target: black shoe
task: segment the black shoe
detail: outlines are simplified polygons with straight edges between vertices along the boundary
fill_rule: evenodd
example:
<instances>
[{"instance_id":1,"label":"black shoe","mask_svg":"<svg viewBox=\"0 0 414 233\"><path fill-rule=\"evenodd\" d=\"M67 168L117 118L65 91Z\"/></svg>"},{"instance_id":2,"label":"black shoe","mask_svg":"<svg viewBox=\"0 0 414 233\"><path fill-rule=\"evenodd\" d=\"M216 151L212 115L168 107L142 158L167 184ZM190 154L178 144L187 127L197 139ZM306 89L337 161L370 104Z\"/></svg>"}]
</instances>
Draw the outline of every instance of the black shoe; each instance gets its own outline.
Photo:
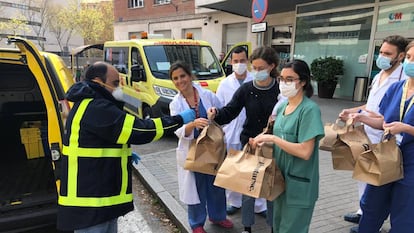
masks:
<instances>
[{"instance_id":1,"label":"black shoe","mask_svg":"<svg viewBox=\"0 0 414 233\"><path fill-rule=\"evenodd\" d=\"M344 216L344 220L350 222L355 223L359 223L361 215L359 214L353 213L349 213L345 215Z\"/></svg>"},{"instance_id":2,"label":"black shoe","mask_svg":"<svg viewBox=\"0 0 414 233\"><path fill-rule=\"evenodd\" d=\"M358 233L359 231L359 227L358 226L354 226L350 228L350 233Z\"/></svg>"},{"instance_id":3,"label":"black shoe","mask_svg":"<svg viewBox=\"0 0 414 233\"><path fill-rule=\"evenodd\" d=\"M232 215L236 213L240 208L235 207L230 205L230 206L227 207L226 211L228 215Z\"/></svg>"}]
</instances>

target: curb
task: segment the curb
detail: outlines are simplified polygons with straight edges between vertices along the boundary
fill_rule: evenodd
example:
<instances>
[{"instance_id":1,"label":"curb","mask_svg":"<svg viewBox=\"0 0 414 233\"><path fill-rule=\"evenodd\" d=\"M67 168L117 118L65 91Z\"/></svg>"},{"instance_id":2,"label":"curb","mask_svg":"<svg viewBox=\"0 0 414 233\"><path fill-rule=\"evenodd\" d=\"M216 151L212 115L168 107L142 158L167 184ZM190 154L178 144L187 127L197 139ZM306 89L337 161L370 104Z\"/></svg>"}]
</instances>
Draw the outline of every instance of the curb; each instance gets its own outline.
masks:
<instances>
[{"instance_id":1,"label":"curb","mask_svg":"<svg viewBox=\"0 0 414 233\"><path fill-rule=\"evenodd\" d=\"M188 233L192 232L192 231L188 224L187 212L171 195L159 182L143 164L142 161L137 165L133 165L135 168L134 172L138 177L143 184L151 193L153 195L159 199L162 206L165 208L168 215L172 220L176 226L180 229L182 233ZM161 153L175 151L175 148L170 150L162 151L150 154L146 154L146 156L156 155Z\"/></svg>"}]
</instances>

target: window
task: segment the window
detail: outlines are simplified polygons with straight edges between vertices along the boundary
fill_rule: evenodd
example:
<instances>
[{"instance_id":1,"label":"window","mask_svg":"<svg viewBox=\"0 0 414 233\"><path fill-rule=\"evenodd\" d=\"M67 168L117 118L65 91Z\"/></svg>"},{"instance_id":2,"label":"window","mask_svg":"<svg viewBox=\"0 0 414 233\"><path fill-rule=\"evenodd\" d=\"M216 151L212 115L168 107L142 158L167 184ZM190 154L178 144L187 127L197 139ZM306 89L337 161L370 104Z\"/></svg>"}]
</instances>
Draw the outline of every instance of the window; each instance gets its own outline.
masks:
<instances>
[{"instance_id":1,"label":"window","mask_svg":"<svg viewBox=\"0 0 414 233\"><path fill-rule=\"evenodd\" d=\"M338 12L321 14L318 12L297 17L296 22L294 52L294 58L303 59L310 65L314 58L329 56L333 56L340 58L344 61L345 71L343 77L339 80L340 86L335 92L337 96L348 97L352 97L354 86L354 82L350 80L358 76L365 76L367 64L358 62L360 58L365 56L369 53L368 49L370 44L371 38L372 24L374 16L374 8L369 7L360 9L347 9Z\"/></svg>"},{"instance_id":2,"label":"window","mask_svg":"<svg viewBox=\"0 0 414 233\"><path fill-rule=\"evenodd\" d=\"M188 63L192 68L192 72L197 78L197 80L206 80L215 79L222 76L220 65L211 47L207 46L193 45L153 45L144 47L145 56L150 67L151 72L156 78L169 80L168 72L171 64L178 60L181 60Z\"/></svg>"},{"instance_id":3,"label":"window","mask_svg":"<svg viewBox=\"0 0 414 233\"><path fill-rule=\"evenodd\" d=\"M171 0L154 0L154 5L166 4L171 3Z\"/></svg>"},{"instance_id":4,"label":"window","mask_svg":"<svg viewBox=\"0 0 414 233\"><path fill-rule=\"evenodd\" d=\"M128 2L129 6L127 7L132 8L139 8L144 7L144 0L129 0Z\"/></svg>"},{"instance_id":5,"label":"window","mask_svg":"<svg viewBox=\"0 0 414 233\"><path fill-rule=\"evenodd\" d=\"M115 67L120 73L127 74L128 72L128 62L129 58L128 47L108 47L110 48L105 48L105 54L104 61L107 62Z\"/></svg>"}]
</instances>

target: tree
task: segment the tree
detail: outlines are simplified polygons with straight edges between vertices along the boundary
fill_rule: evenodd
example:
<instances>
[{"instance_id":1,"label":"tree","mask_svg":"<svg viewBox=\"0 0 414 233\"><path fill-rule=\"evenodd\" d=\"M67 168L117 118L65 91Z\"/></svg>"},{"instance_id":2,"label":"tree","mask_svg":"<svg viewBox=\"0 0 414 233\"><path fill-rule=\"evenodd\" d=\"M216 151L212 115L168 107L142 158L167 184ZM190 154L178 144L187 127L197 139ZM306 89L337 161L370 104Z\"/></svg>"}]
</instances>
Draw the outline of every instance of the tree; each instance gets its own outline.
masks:
<instances>
[{"instance_id":1,"label":"tree","mask_svg":"<svg viewBox=\"0 0 414 233\"><path fill-rule=\"evenodd\" d=\"M49 8L50 13L48 18L49 24L49 28L50 32L54 35L58 45L62 52L64 51L64 47L68 47L69 42L72 37L75 33L75 25L72 21L77 18L77 9L78 11L77 3L72 0L66 8L62 7L62 5L58 4L52 4Z\"/></svg>"},{"instance_id":2,"label":"tree","mask_svg":"<svg viewBox=\"0 0 414 233\"><path fill-rule=\"evenodd\" d=\"M101 33L104 29L105 27L103 19L104 18L102 12L95 8L91 7L82 7L79 12L79 16L76 20L75 23L76 27L76 31L83 37L85 41L96 41L100 39Z\"/></svg>"},{"instance_id":3,"label":"tree","mask_svg":"<svg viewBox=\"0 0 414 233\"><path fill-rule=\"evenodd\" d=\"M32 30L35 34L39 45L42 50L45 50L45 42L46 40L45 35L48 29L49 25L50 12L49 11L49 0L24 0L23 3L24 5L28 6L28 9L22 9L21 12L26 18L29 23L27 24ZM32 10L36 8L38 10Z\"/></svg>"},{"instance_id":4,"label":"tree","mask_svg":"<svg viewBox=\"0 0 414 233\"><path fill-rule=\"evenodd\" d=\"M113 1L100 1L102 2L90 3L85 3L81 5L81 9L79 13L78 20L78 30L83 37L86 44L95 43L102 43L108 40L112 40L114 31L113 28L114 21L113 12Z\"/></svg>"},{"instance_id":5,"label":"tree","mask_svg":"<svg viewBox=\"0 0 414 233\"><path fill-rule=\"evenodd\" d=\"M101 33L100 40L99 42L103 42L113 40L114 38L114 14L113 1L107 1L105 2L101 2L100 6L99 7L103 15L104 29L103 33L102 31Z\"/></svg>"},{"instance_id":6,"label":"tree","mask_svg":"<svg viewBox=\"0 0 414 233\"><path fill-rule=\"evenodd\" d=\"M28 22L25 16L21 14L18 14L18 15L4 22L0 22L0 29L6 33L7 34L17 35L24 34L30 30L30 29L27 25Z\"/></svg>"},{"instance_id":7,"label":"tree","mask_svg":"<svg viewBox=\"0 0 414 233\"><path fill-rule=\"evenodd\" d=\"M76 33L82 36L85 44L94 43L102 43L108 40L113 40L113 26L114 22L113 15L113 1L106 1L95 3L86 3L79 5L76 0L71 0L65 8L61 6L57 9L52 9L54 17L51 21L51 30L55 35L57 40L61 42L64 37L66 37L66 47L71 36Z\"/></svg>"}]
</instances>

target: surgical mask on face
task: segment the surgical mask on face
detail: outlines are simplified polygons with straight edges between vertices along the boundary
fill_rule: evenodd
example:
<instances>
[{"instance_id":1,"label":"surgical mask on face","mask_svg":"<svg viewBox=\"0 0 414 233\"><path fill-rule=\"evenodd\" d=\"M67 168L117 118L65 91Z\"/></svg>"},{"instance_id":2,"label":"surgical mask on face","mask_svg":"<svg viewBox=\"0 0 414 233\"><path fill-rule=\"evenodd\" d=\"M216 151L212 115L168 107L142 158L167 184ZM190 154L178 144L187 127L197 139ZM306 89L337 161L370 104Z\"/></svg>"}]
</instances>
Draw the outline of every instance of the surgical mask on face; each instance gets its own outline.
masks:
<instances>
[{"instance_id":1,"label":"surgical mask on face","mask_svg":"<svg viewBox=\"0 0 414 233\"><path fill-rule=\"evenodd\" d=\"M119 86L115 88L106 84L99 80L92 80L92 81L104 86L112 90L112 95L116 100L124 102L123 97L123 92L121 87Z\"/></svg>"},{"instance_id":2,"label":"surgical mask on face","mask_svg":"<svg viewBox=\"0 0 414 233\"><path fill-rule=\"evenodd\" d=\"M411 78L414 78L414 62L412 62L404 61L403 66L404 73Z\"/></svg>"},{"instance_id":3,"label":"surgical mask on face","mask_svg":"<svg viewBox=\"0 0 414 233\"><path fill-rule=\"evenodd\" d=\"M253 71L252 74L254 78L255 81L262 81L266 80L269 76L269 74L267 70L265 69L266 70L257 71Z\"/></svg>"},{"instance_id":4,"label":"surgical mask on face","mask_svg":"<svg viewBox=\"0 0 414 233\"><path fill-rule=\"evenodd\" d=\"M378 67L383 70L387 70L391 68L393 66L392 61L392 59L391 58L380 55L379 55L376 61L376 63L377 67Z\"/></svg>"},{"instance_id":5,"label":"surgical mask on face","mask_svg":"<svg viewBox=\"0 0 414 233\"><path fill-rule=\"evenodd\" d=\"M117 87L112 91L112 95L116 100L124 102L122 101L124 101L123 98L123 93L122 88L118 86L119 87Z\"/></svg>"},{"instance_id":6,"label":"surgical mask on face","mask_svg":"<svg viewBox=\"0 0 414 233\"><path fill-rule=\"evenodd\" d=\"M294 82L287 84L283 81L282 80L279 84L279 88L282 96L286 97L287 98L295 96L298 92L298 89L296 89L296 83Z\"/></svg>"},{"instance_id":7,"label":"surgical mask on face","mask_svg":"<svg viewBox=\"0 0 414 233\"><path fill-rule=\"evenodd\" d=\"M247 69L247 64L243 63L236 63L232 65L232 68L235 73L239 75L240 75L244 74Z\"/></svg>"}]
</instances>

